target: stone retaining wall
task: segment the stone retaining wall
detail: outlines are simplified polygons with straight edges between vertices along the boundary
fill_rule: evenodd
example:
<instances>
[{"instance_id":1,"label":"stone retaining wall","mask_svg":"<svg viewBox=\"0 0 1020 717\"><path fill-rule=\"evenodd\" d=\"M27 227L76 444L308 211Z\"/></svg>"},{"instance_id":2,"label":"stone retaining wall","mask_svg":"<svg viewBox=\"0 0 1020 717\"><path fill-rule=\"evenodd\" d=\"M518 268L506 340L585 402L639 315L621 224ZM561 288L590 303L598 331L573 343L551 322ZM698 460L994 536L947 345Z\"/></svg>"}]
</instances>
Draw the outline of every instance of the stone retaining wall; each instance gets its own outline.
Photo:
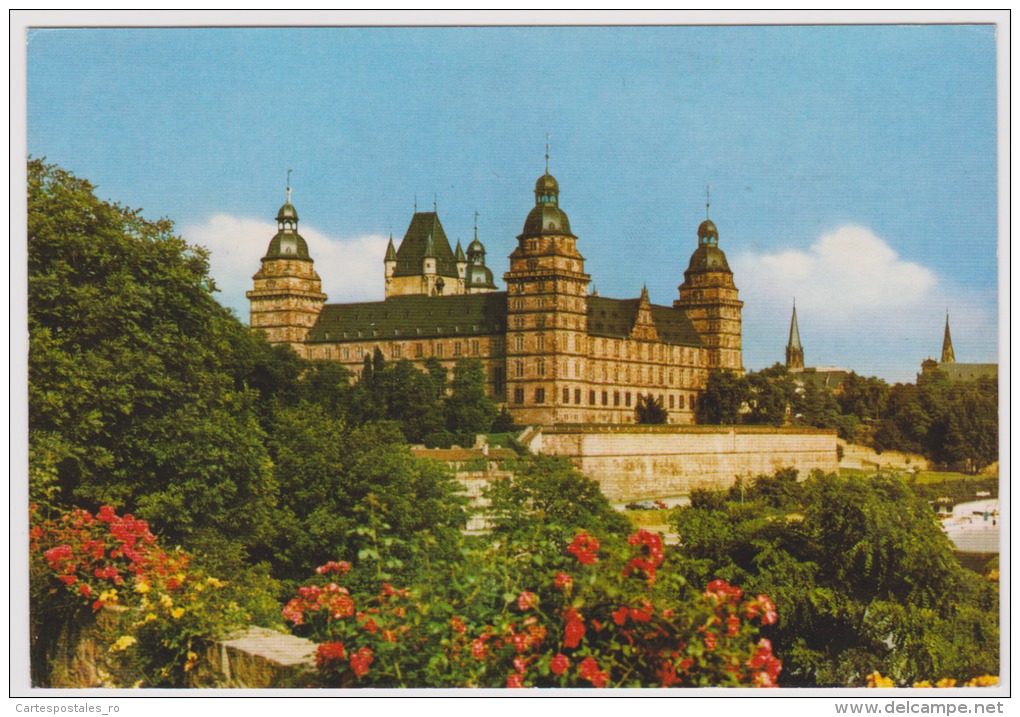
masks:
<instances>
[{"instance_id":1,"label":"stone retaining wall","mask_svg":"<svg viewBox=\"0 0 1020 717\"><path fill-rule=\"evenodd\" d=\"M694 489L716 489L730 487L738 477L750 477L792 467L804 477L815 469L833 473L838 470L835 430L738 426L628 426L558 425L535 430L527 446L535 452L567 457L583 473L598 482L610 501L627 501L689 494Z\"/></svg>"}]
</instances>

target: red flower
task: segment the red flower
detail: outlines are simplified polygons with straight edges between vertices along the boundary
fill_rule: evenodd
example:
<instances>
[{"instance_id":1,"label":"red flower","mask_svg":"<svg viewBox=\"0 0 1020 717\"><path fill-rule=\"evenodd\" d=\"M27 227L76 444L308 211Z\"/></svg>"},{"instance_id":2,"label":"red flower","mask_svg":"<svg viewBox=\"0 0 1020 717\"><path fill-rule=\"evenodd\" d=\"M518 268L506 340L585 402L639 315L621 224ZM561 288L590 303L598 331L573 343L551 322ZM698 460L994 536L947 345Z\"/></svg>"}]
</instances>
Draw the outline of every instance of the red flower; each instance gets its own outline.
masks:
<instances>
[{"instance_id":1,"label":"red flower","mask_svg":"<svg viewBox=\"0 0 1020 717\"><path fill-rule=\"evenodd\" d=\"M728 628L727 632L728 636L733 637L738 635L740 627L740 618L734 615L732 615L726 619Z\"/></svg>"},{"instance_id":2,"label":"red flower","mask_svg":"<svg viewBox=\"0 0 1020 717\"><path fill-rule=\"evenodd\" d=\"M320 669L333 666L336 663L344 659L345 655L345 648L341 641L325 643L318 645L316 653L316 664Z\"/></svg>"},{"instance_id":3,"label":"red flower","mask_svg":"<svg viewBox=\"0 0 1020 717\"><path fill-rule=\"evenodd\" d=\"M538 602L537 596L533 593L528 591L524 591L519 595L517 603L520 610L525 611L535 606Z\"/></svg>"},{"instance_id":4,"label":"red flower","mask_svg":"<svg viewBox=\"0 0 1020 717\"><path fill-rule=\"evenodd\" d=\"M600 671L596 660L590 656L584 659L580 664L579 669L579 674L581 678L589 680L595 688L600 688L605 687L608 682L608 672Z\"/></svg>"},{"instance_id":5,"label":"red flower","mask_svg":"<svg viewBox=\"0 0 1020 717\"><path fill-rule=\"evenodd\" d=\"M483 636L478 638L477 638L471 642L471 649L472 657L479 660L485 659L488 649L485 643L488 636Z\"/></svg>"},{"instance_id":6,"label":"red flower","mask_svg":"<svg viewBox=\"0 0 1020 717\"><path fill-rule=\"evenodd\" d=\"M561 653L560 653L553 657L550 663L550 670L556 675L561 675L569 669L570 665L569 659Z\"/></svg>"},{"instance_id":7,"label":"red flower","mask_svg":"<svg viewBox=\"0 0 1020 717\"><path fill-rule=\"evenodd\" d=\"M514 673L508 676L506 686L508 688L523 688L523 678L521 674L517 673Z\"/></svg>"},{"instance_id":8,"label":"red flower","mask_svg":"<svg viewBox=\"0 0 1020 717\"><path fill-rule=\"evenodd\" d=\"M599 549L599 544L597 539L589 536L587 533L579 533L568 547L568 551L576 556L579 562L586 565L590 565L598 562L597 553Z\"/></svg>"},{"instance_id":9,"label":"red flower","mask_svg":"<svg viewBox=\"0 0 1020 717\"><path fill-rule=\"evenodd\" d=\"M513 661L513 665L517 672L523 675L526 670L526 664L525 660L519 657L515 657Z\"/></svg>"},{"instance_id":10,"label":"red flower","mask_svg":"<svg viewBox=\"0 0 1020 717\"><path fill-rule=\"evenodd\" d=\"M351 565L345 561L335 562L337 561L330 561L325 564L316 568L315 571L318 574L324 574L330 572L336 572L344 574L351 570Z\"/></svg>"},{"instance_id":11,"label":"red flower","mask_svg":"<svg viewBox=\"0 0 1020 717\"><path fill-rule=\"evenodd\" d=\"M716 646L717 639L714 633L706 632L704 636L704 641L706 649L710 651L714 650Z\"/></svg>"},{"instance_id":12,"label":"red flower","mask_svg":"<svg viewBox=\"0 0 1020 717\"><path fill-rule=\"evenodd\" d=\"M356 675L359 679L369 671L369 667L374 659L371 649L366 647L362 647L354 654L350 656L350 664Z\"/></svg>"},{"instance_id":13,"label":"red flower","mask_svg":"<svg viewBox=\"0 0 1020 717\"><path fill-rule=\"evenodd\" d=\"M561 589L567 591L571 590L573 581L571 576L562 572L558 572L555 578L554 584L557 589Z\"/></svg>"},{"instance_id":14,"label":"red flower","mask_svg":"<svg viewBox=\"0 0 1020 717\"><path fill-rule=\"evenodd\" d=\"M629 612L627 606L622 606L612 613L613 620L617 625L622 626L624 625L627 619Z\"/></svg>"},{"instance_id":15,"label":"red flower","mask_svg":"<svg viewBox=\"0 0 1020 717\"><path fill-rule=\"evenodd\" d=\"M705 597L713 599L717 603L729 602L735 605L739 601L742 594L742 589L730 585L725 581L721 579L717 579L710 582L705 593Z\"/></svg>"},{"instance_id":16,"label":"red flower","mask_svg":"<svg viewBox=\"0 0 1020 717\"><path fill-rule=\"evenodd\" d=\"M456 632L460 634L464 634L467 629L465 624L460 618L455 616L451 620L451 626Z\"/></svg>"},{"instance_id":17,"label":"red flower","mask_svg":"<svg viewBox=\"0 0 1020 717\"><path fill-rule=\"evenodd\" d=\"M378 626L375 622L373 618L369 618L363 625L364 629L370 633L374 634L379 630Z\"/></svg>"},{"instance_id":18,"label":"red flower","mask_svg":"<svg viewBox=\"0 0 1020 717\"><path fill-rule=\"evenodd\" d=\"M583 620L579 614L571 607L566 614L567 622L565 627L564 646L568 648L576 648L579 644L585 633L586 628Z\"/></svg>"}]
</instances>

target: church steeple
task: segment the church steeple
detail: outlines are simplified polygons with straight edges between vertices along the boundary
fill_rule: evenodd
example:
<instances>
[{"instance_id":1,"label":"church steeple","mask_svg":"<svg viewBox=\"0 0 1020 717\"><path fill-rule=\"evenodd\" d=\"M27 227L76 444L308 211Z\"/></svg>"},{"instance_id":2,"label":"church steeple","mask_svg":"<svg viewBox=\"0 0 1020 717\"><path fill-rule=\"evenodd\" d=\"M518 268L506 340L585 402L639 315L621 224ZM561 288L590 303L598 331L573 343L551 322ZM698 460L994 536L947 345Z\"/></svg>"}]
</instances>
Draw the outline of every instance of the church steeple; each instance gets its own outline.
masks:
<instances>
[{"instance_id":1,"label":"church steeple","mask_svg":"<svg viewBox=\"0 0 1020 717\"><path fill-rule=\"evenodd\" d=\"M941 363L955 363L955 357L950 332L948 312L947 310L946 321L941 358Z\"/></svg>"},{"instance_id":2,"label":"church steeple","mask_svg":"<svg viewBox=\"0 0 1020 717\"><path fill-rule=\"evenodd\" d=\"M795 301L794 303L789 338L786 348L786 365L788 369L804 369L804 356L799 334Z\"/></svg>"}]
</instances>

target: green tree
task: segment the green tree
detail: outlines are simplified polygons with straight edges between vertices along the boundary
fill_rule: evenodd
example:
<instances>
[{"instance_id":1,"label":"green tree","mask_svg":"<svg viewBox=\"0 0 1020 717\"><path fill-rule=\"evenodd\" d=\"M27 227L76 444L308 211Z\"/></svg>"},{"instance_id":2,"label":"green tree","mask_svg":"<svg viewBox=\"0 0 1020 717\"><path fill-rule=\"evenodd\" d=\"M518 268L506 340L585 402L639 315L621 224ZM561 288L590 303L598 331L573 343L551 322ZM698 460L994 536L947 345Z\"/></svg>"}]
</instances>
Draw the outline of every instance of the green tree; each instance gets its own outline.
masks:
<instances>
[{"instance_id":1,"label":"green tree","mask_svg":"<svg viewBox=\"0 0 1020 717\"><path fill-rule=\"evenodd\" d=\"M58 505L94 508L102 503L129 508L152 522L167 538L194 547L223 538L243 549L269 538L277 493L258 420L257 361L249 353L258 340L213 298L207 253L175 236L170 220L148 221L137 211L97 199L92 185L57 167L32 159L28 166L29 427L31 455L47 464L33 466L32 474L54 479L44 490Z\"/></svg>"},{"instance_id":2,"label":"green tree","mask_svg":"<svg viewBox=\"0 0 1020 717\"><path fill-rule=\"evenodd\" d=\"M511 478L501 479L490 485L486 494L491 504L489 510L495 534L518 534L527 535L544 526L566 531L572 535L575 529L597 531L601 534L624 534L630 527L629 520L611 506L601 491L599 485L579 472L564 458L535 455L525 457L510 464L507 469L513 474Z\"/></svg>"},{"instance_id":3,"label":"green tree","mask_svg":"<svg viewBox=\"0 0 1020 717\"><path fill-rule=\"evenodd\" d=\"M785 424L789 410L797 399L796 388L786 367L777 363L772 367L748 374L747 379L747 403L750 410L745 417L745 422L753 424L768 424L780 427Z\"/></svg>"},{"instance_id":4,"label":"green tree","mask_svg":"<svg viewBox=\"0 0 1020 717\"><path fill-rule=\"evenodd\" d=\"M711 424L735 424L739 422L741 408L747 400L749 395L749 389L747 379L738 373L721 369L716 369L709 375L705 391L699 403L701 422Z\"/></svg>"},{"instance_id":5,"label":"green tree","mask_svg":"<svg viewBox=\"0 0 1020 717\"><path fill-rule=\"evenodd\" d=\"M264 556L274 564L275 575L281 579L297 579L327 561L342 558L355 563L366 558L360 551L372 548L363 529L376 519L386 526L381 540L390 541L390 559L401 562L401 573L406 580L419 558L451 557L464 521L463 501L458 494L462 489L443 464L412 458L396 423L375 423L353 426L314 404L303 404L279 410L269 444L281 490L280 507L276 518L281 526L280 537L272 555Z\"/></svg>"},{"instance_id":6,"label":"green tree","mask_svg":"<svg viewBox=\"0 0 1020 717\"><path fill-rule=\"evenodd\" d=\"M901 479L888 476L856 478L816 475L802 483L791 483L789 475L758 479L745 493L743 502L700 499L677 513L677 529L683 541L682 553L694 582L715 576L730 580L749 592L765 592L773 598L781 618L768 632L784 662L784 685L861 685L875 669L903 684L949 677L966 679L998 671L997 590L995 585L963 569L954 558L949 541L935 522L930 509ZM954 633L951 626L959 619L969 632Z\"/></svg>"},{"instance_id":7,"label":"green tree","mask_svg":"<svg viewBox=\"0 0 1020 717\"><path fill-rule=\"evenodd\" d=\"M637 401L635 409L635 418L637 423L642 424L666 424L668 421L668 414L662 403L662 399L654 397L651 393L646 395L639 395Z\"/></svg>"},{"instance_id":8,"label":"green tree","mask_svg":"<svg viewBox=\"0 0 1020 717\"><path fill-rule=\"evenodd\" d=\"M487 396L485 388L486 378L483 364L478 358L459 359L455 365L450 394L446 401L446 426L453 433L476 433L489 432L498 413L495 403Z\"/></svg>"}]
</instances>

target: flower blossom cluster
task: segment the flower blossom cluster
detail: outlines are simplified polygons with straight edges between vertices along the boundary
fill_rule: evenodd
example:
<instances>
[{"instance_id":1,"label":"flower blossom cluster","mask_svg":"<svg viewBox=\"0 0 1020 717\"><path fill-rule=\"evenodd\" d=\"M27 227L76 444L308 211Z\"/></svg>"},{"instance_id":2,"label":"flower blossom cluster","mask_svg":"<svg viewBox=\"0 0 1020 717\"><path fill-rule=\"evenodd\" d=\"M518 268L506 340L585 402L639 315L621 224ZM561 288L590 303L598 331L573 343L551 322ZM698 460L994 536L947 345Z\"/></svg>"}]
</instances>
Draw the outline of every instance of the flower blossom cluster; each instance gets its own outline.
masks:
<instances>
[{"instance_id":1,"label":"flower blossom cluster","mask_svg":"<svg viewBox=\"0 0 1020 717\"><path fill-rule=\"evenodd\" d=\"M632 558L629 562L623 573L625 577L637 573L645 575L649 585L654 584L656 579L656 570L664 559L665 553L661 536L642 529L638 533L628 537L628 544L633 545L642 545L647 551L645 555Z\"/></svg>"},{"instance_id":2,"label":"flower blossom cluster","mask_svg":"<svg viewBox=\"0 0 1020 717\"><path fill-rule=\"evenodd\" d=\"M571 553L575 555L579 562L585 565L594 565L598 560L597 554L600 546L598 540L583 532L576 535L574 539L567 549Z\"/></svg>"}]
</instances>

